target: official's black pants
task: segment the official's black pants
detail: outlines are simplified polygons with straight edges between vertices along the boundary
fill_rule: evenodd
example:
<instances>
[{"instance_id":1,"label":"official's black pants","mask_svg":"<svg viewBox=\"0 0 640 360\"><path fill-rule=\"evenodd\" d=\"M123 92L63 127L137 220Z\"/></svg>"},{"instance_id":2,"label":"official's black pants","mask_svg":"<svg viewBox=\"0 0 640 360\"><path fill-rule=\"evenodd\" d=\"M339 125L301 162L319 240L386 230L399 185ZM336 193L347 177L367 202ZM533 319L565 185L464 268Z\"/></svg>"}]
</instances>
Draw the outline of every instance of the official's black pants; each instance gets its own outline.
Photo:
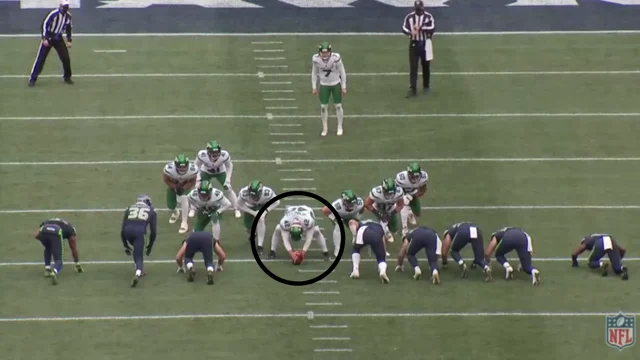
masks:
<instances>
[{"instance_id":1,"label":"official's black pants","mask_svg":"<svg viewBox=\"0 0 640 360\"><path fill-rule=\"evenodd\" d=\"M37 54L37 56L31 71L30 80L32 81L36 81L44 66L47 57L51 48L55 49L63 66L63 77L66 81L71 78L71 69L69 53L65 43L62 39L53 39L49 41L49 46L45 46L41 44Z\"/></svg>"},{"instance_id":2,"label":"official's black pants","mask_svg":"<svg viewBox=\"0 0 640 360\"><path fill-rule=\"evenodd\" d=\"M411 41L409 48L410 79L410 88L412 91L416 91L417 85L418 65L419 61L422 67L423 75L423 88L430 88L430 61L427 61L426 57L425 46L425 41Z\"/></svg>"}]
</instances>

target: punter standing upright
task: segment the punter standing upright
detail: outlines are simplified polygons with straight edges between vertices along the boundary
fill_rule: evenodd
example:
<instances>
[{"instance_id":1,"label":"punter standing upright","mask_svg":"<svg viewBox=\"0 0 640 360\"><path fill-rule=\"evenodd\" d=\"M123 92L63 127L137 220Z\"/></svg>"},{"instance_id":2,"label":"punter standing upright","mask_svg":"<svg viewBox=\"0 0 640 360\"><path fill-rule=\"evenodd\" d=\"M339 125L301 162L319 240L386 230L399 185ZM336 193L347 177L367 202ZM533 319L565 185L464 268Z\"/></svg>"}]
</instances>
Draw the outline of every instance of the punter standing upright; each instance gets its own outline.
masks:
<instances>
[{"instance_id":1,"label":"punter standing upright","mask_svg":"<svg viewBox=\"0 0 640 360\"><path fill-rule=\"evenodd\" d=\"M50 11L44 19L40 30L41 34L41 43L38 51L37 56L32 68L28 85L31 87L35 86L36 81L42 70L47 57L52 47L56 50L63 66L63 79L66 84L72 85L70 58L68 49L72 44L71 32L72 30L71 13L69 11L69 0L60 0L60 6L56 9ZM66 43L63 38L63 33L66 33Z\"/></svg>"},{"instance_id":2,"label":"punter standing upright","mask_svg":"<svg viewBox=\"0 0 640 360\"><path fill-rule=\"evenodd\" d=\"M342 105L342 96L347 94L347 89L346 85L347 79L346 72L340 54L333 52L331 46L327 41L319 45L317 54L312 57L312 94L319 95L321 106L321 113L322 129L321 136L326 136L328 132L328 111L329 101L333 98L337 120L337 136L343 135L343 119L344 115ZM320 87L319 92L317 85L319 81Z\"/></svg>"}]
</instances>

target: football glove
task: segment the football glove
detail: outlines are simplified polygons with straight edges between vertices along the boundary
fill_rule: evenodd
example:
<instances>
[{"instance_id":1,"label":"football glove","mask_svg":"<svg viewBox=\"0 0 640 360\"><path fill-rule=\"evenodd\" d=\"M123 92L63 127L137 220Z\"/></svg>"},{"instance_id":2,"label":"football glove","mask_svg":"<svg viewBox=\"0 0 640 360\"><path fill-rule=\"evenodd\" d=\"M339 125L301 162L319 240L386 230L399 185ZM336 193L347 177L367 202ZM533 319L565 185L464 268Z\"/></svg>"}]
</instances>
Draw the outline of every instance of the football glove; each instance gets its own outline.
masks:
<instances>
[{"instance_id":1,"label":"football glove","mask_svg":"<svg viewBox=\"0 0 640 360\"><path fill-rule=\"evenodd\" d=\"M132 254L132 252L130 248L125 248L125 253L127 256L131 256Z\"/></svg>"},{"instance_id":2,"label":"football glove","mask_svg":"<svg viewBox=\"0 0 640 360\"><path fill-rule=\"evenodd\" d=\"M403 199L404 203L404 205L409 205L412 200L413 200L413 196L411 195L404 195Z\"/></svg>"},{"instance_id":3,"label":"football glove","mask_svg":"<svg viewBox=\"0 0 640 360\"><path fill-rule=\"evenodd\" d=\"M152 250L152 247L151 246L147 246L146 249L146 256L149 256Z\"/></svg>"},{"instance_id":4,"label":"football glove","mask_svg":"<svg viewBox=\"0 0 640 360\"><path fill-rule=\"evenodd\" d=\"M83 273L84 271L82 267L79 263L75 263L75 271L78 273Z\"/></svg>"},{"instance_id":5,"label":"football glove","mask_svg":"<svg viewBox=\"0 0 640 360\"><path fill-rule=\"evenodd\" d=\"M577 260L577 256L572 255L571 259L572 261L572 267L578 267L579 265Z\"/></svg>"},{"instance_id":6,"label":"football glove","mask_svg":"<svg viewBox=\"0 0 640 360\"><path fill-rule=\"evenodd\" d=\"M177 196L181 196L184 195L184 188L180 187L176 187L175 192Z\"/></svg>"},{"instance_id":7,"label":"football glove","mask_svg":"<svg viewBox=\"0 0 640 360\"><path fill-rule=\"evenodd\" d=\"M184 273L185 271L185 269L183 265L182 267L178 267L178 268L176 272L177 273Z\"/></svg>"},{"instance_id":8,"label":"football glove","mask_svg":"<svg viewBox=\"0 0 640 360\"><path fill-rule=\"evenodd\" d=\"M402 265L398 265L395 267L395 271L398 272L403 272L403 270L404 270Z\"/></svg>"}]
</instances>

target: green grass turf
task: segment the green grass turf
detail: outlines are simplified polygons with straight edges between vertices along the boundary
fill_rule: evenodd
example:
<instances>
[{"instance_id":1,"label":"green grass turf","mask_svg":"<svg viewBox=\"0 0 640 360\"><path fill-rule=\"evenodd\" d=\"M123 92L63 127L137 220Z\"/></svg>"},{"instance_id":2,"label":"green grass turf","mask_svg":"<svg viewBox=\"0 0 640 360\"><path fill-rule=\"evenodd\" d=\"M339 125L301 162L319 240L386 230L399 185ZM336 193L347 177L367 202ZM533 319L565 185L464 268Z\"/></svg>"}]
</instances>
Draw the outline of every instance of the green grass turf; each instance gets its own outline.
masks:
<instances>
[{"instance_id":1,"label":"green grass turf","mask_svg":"<svg viewBox=\"0 0 640 360\"><path fill-rule=\"evenodd\" d=\"M639 152L634 134L638 116L580 116L400 117L396 114L489 114L637 112L638 75L454 75L449 72L506 71L636 70L638 35L438 37L433 94L426 100L405 101L406 76L351 75L345 106L346 115L389 115L346 118L345 137L318 138L317 100L309 92L309 59L319 38L281 37L283 55L254 54L248 38L78 38L72 51L74 74L173 73L219 73L227 76L203 77L76 77L76 87L64 87L57 78L42 78L34 90L24 87L25 79L0 77L0 117L89 116L97 119L0 120L0 150L4 162L170 160L178 151L193 156L211 137L219 140L236 161L233 183L236 190L256 177L279 192L284 188L313 187L330 201L348 186L363 196L384 177L393 176L411 159L431 159L420 162L430 175L430 189L422 205L429 207L529 205L638 205L637 185L640 173L637 161L476 161L480 158L638 157ZM327 282L302 288L289 287L272 282L252 261L243 226L229 214L222 222L223 244L231 260L212 288L205 285L202 273L192 285L176 274L171 262L182 237L161 212L159 239L150 260L168 262L147 264L148 274L137 290L128 289L133 265L90 263L94 261L126 261L119 240L120 213L140 191L150 193L158 206L165 206L160 164L0 165L0 210L44 210L37 213L0 213L4 239L0 244L0 318L156 315L318 313L317 318L246 318L123 320L73 320L57 323L0 321L2 357L27 360L38 357L111 359L131 357L161 359L175 358L176 351L188 350L189 356L219 359L367 359L371 358L446 359L638 358L637 346L619 353L604 344L604 316L478 316L477 312L638 312L633 261L628 284L614 277L603 278L584 267L572 269L567 261L535 261L542 274L543 286L534 289L523 273L513 283L501 280L502 271L494 262L495 282L486 284L478 270L462 281L455 266L443 271L441 287L411 280L410 273L393 273L395 260L389 259L390 285L380 285L371 257L365 252L360 281L349 281L349 250ZM567 257L580 238L591 232L612 232L635 255L638 209L447 209L424 209L421 221L440 231L455 221L474 220L486 234L505 225L520 225L532 235L537 258ZM9 265L13 262L39 263L42 249L31 236L40 220L53 216L65 217L78 228L80 252L87 273L77 274L67 265L55 289L43 278L41 265ZM393 37L334 37L329 39L345 60L348 73L405 72L405 42ZM25 74L35 48L32 40L2 38L0 44L24 55L0 59L1 75ZM299 269L285 262L264 262L275 274L295 280L307 279L328 267L316 250ZM256 77L257 70L253 57L285 56L288 70L263 70L301 75ZM322 317L322 313L437 313L473 313L465 317ZM265 106L298 106L295 110L272 110L276 118L187 118L183 115L266 115ZM296 98L293 102L269 103L262 101L263 89L289 89L294 91L267 96ZM172 118L104 119L100 116L176 115ZM57 213L45 210L60 209L113 209L117 211ZM313 353L317 348L350 348L351 353ZM52 56L44 73L57 75L60 67ZM92 49L127 49L125 54L95 54ZM320 223L331 247L331 224L323 218ZM267 245L279 213L268 217ZM308 325L348 325L346 329L311 329ZM307 154L275 154L276 150L307 149ZM318 341L313 337L349 337L349 341ZM291 85L260 85L259 81L291 81ZM300 145L272 144L278 141L305 141ZM304 133L300 136L273 136L268 133ZM288 178L314 178L309 182L280 180ZM336 294L303 294L307 291L340 292ZM398 243L389 246L395 258ZM281 172L301 168L310 172ZM306 305L319 302L342 305ZM376 48L376 56L363 57Z\"/></svg>"}]
</instances>

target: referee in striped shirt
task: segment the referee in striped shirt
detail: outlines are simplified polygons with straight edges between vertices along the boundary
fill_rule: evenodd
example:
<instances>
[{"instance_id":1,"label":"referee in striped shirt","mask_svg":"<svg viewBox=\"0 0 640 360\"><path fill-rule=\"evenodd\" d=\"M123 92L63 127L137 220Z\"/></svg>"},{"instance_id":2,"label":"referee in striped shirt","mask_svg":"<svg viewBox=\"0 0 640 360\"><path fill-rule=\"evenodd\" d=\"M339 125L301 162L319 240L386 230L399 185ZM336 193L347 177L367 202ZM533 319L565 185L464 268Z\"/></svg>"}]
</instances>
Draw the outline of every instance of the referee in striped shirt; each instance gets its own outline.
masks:
<instances>
[{"instance_id":1,"label":"referee in striped shirt","mask_svg":"<svg viewBox=\"0 0 640 360\"><path fill-rule=\"evenodd\" d=\"M414 4L414 11L410 13L405 17L402 29L403 33L410 37L409 55L410 69L410 85L408 93L406 97L408 98L416 96L418 65L418 60L421 63L423 72L423 86L425 95L429 93L430 83L430 62L433 58L433 51L431 39L435 31L435 21L432 15L424 11L424 5L422 0L417 0Z\"/></svg>"},{"instance_id":2,"label":"referee in striped shirt","mask_svg":"<svg viewBox=\"0 0 640 360\"><path fill-rule=\"evenodd\" d=\"M32 68L28 85L30 87L34 87L38 77L42 70L47 57L52 47L56 50L63 66L63 79L66 84L72 85L70 58L68 48L70 48L72 43L71 34L72 29L71 14L69 11L69 0L60 0L60 6L47 14L43 21L41 29L41 43L38 51L37 56ZM66 43L63 39L63 33L66 33Z\"/></svg>"}]
</instances>

